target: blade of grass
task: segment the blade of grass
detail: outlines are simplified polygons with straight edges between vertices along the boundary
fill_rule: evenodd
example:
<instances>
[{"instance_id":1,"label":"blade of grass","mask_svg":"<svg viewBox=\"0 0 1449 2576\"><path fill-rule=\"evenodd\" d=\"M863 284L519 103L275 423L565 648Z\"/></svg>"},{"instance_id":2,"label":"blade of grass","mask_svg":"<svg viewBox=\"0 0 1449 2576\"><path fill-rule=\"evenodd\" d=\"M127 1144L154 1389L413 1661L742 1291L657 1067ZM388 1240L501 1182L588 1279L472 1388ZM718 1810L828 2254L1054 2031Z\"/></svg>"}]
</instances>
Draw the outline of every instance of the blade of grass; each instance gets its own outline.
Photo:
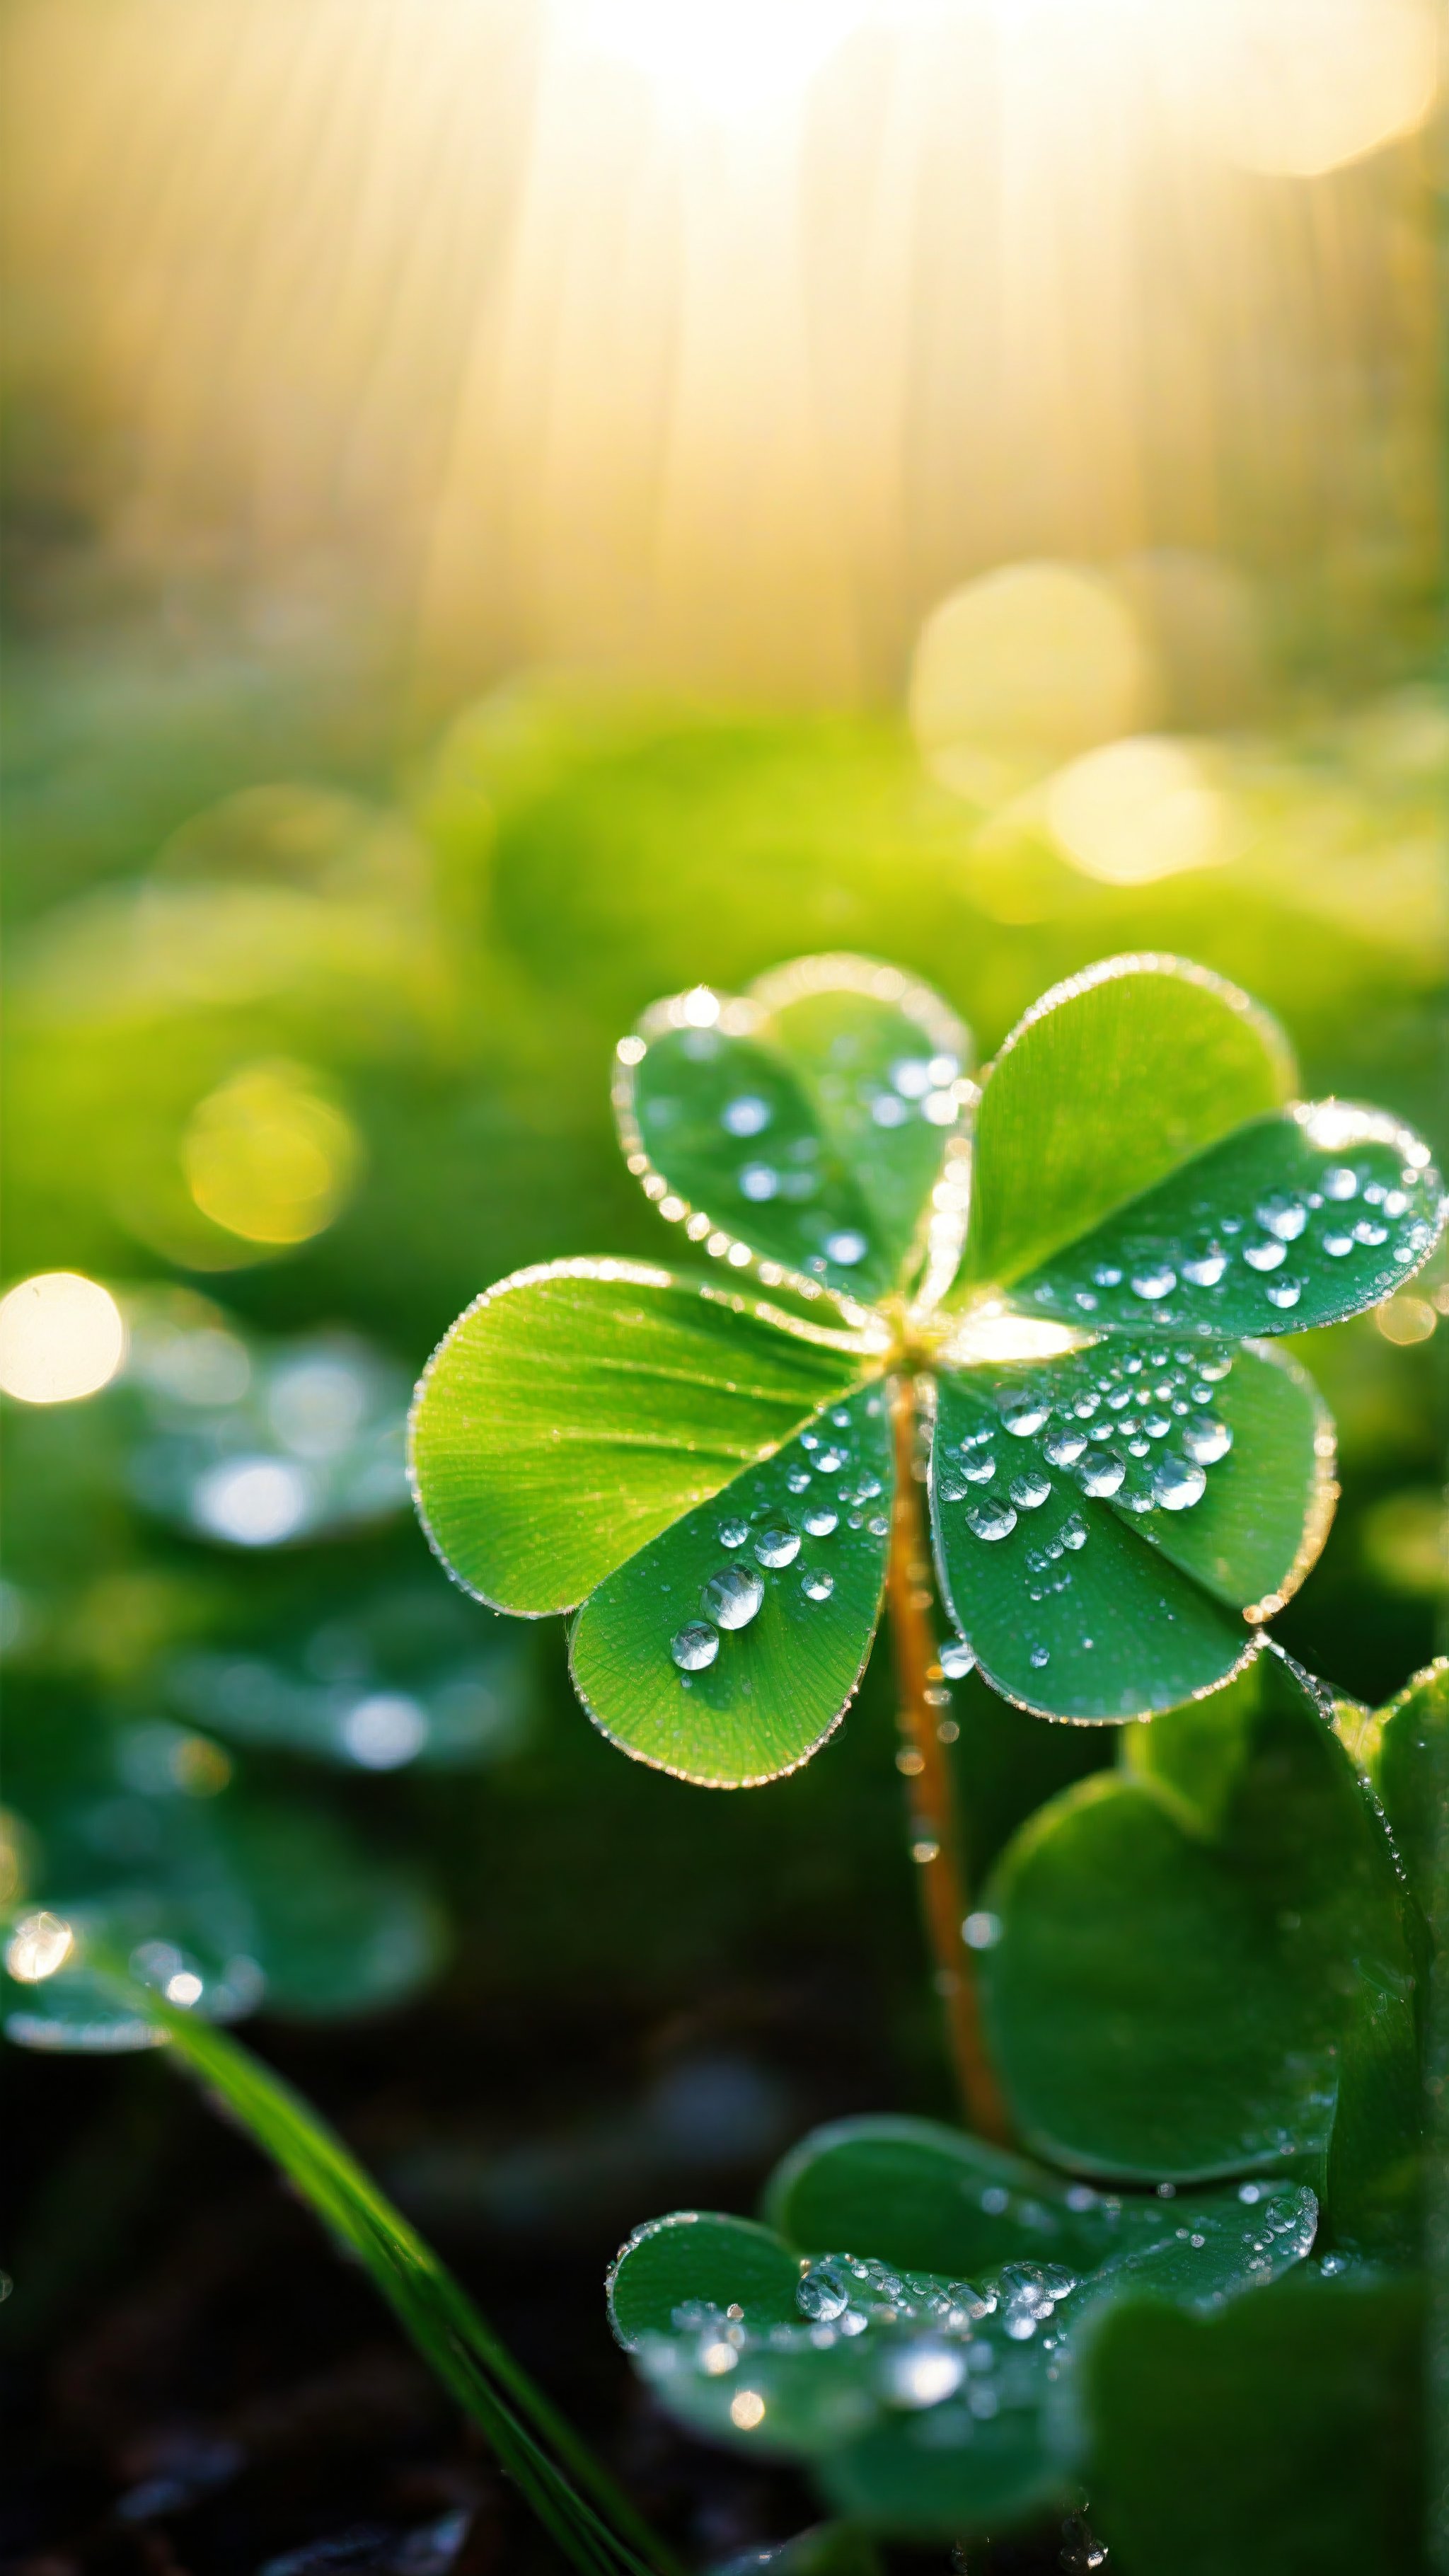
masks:
<instances>
[{"instance_id":1,"label":"blade of grass","mask_svg":"<svg viewBox=\"0 0 1449 2576\"><path fill-rule=\"evenodd\" d=\"M289 2177L330 2231L359 2258L412 2340L462 2407L484 2430L502 2466L571 2563L587 2576L679 2576L671 2555L568 2423L516 2362L448 2271L309 2105L229 2035L175 2007L107 1962L103 1970L130 2007L166 2031L178 2058Z\"/></svg>"}]
</instances>

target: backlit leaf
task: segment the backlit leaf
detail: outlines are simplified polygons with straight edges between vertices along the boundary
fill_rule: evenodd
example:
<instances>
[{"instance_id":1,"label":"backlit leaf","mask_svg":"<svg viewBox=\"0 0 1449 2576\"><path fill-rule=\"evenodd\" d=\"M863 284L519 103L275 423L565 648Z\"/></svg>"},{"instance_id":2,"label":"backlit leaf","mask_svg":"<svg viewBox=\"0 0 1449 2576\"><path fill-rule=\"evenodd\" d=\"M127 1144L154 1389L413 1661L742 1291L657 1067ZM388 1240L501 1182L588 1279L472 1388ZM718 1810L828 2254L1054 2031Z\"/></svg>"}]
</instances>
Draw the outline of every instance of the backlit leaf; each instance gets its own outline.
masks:
<instances>
[{"instance_id":1,"label":"backlit leaf","mask_svg":"<svg viewBox=\"0 0 1449 2576\"><path fill-rule=\"evenodd\" d=\"M579 1614L571 1644L572 1677L585 1706L609 1737L640 1758L703 1785L734 1787L771 1779L803 1762L835 1724L861 1677L879 1615L888 1549L892 1490L891 1430L887 1396L878 1382L816 1417L806 1431L647 1544L602 1584Z\"/></svg>"},{"instance_id":2,"label":"backlit leaf","mask_svg":"<svg viewBox=\"0 0 1449 2576\"><path fill-rule=\"evenodd\" d=\"M1247 1121L1280 1107L1292 1091L1293 1061L1280 1031L1242 992L1206 970L1171 957L1127 956L1088 969L1045 994L1008 1037L987 1076L977 1120L966 1282L1009 1287Z\"/></svg>"},{"instance_id":3,"label":"backlit leaf","mask_svg":"<svg viewBox=\"0 0 1449 2576\"><path fill-rule=\"evenodd\" d=\"M863 1346L849 1335L832 1335L727 1289L635 1263L585 1259L522 1272L486 1293L452 1326L424 1375L413 1410L412 1463L419 1505L429 1536L458 1581L493 1605L533 1616L572 1607L644 1544L788 1439L824 1403L847 1392L862 1376Z\"/></svg>"}]
</instances>

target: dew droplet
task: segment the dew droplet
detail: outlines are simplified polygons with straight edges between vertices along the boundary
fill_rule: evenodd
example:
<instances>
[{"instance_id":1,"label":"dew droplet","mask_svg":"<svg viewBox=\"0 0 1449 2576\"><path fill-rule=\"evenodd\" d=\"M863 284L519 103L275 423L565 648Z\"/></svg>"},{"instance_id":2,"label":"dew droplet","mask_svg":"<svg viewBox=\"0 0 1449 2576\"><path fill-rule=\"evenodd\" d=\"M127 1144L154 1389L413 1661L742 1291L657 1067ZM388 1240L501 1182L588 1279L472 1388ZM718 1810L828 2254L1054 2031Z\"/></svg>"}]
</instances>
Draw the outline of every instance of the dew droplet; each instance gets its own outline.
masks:
<instances>
[{"instance_id":1,"label":"dew droplet","mask_svg":"<svg viewBox=\"0 0 1449 2576\"><path fill-rule=\"evenodd\" d=\"M1409 1197L1402 1189L1394 1188L1385 1191L1382 1202L1383 1212L1386 1216L1396 1219L1407 1213L1410 1203Z\"/></svg>"},{"instance_id":2,"label":"dew droplet","mask_svg":"<svg viewBox=\"0 0 1449 2576\"><path fill-rule=\"evenodd\" d=\"M1043 1669L1050 1661L1049 1650L1043 1645L1036 1645L1030 1651L1029 1661L1033 1669Z\"/></svg>"},{"instance_id":3,"label":"dew droplet","mask_svg":"<svg viewBox=\"0 0 1449 2576\"><path fill-rule=\"evenodd\" d=\"M966 1515L969 1525L978 1537L987 1541L1003 1540L1016 1527L1017 1514L1010 1506L996 1500L986 1499L972 1506Z\"/></svg>"},{"instance_id":4,"label":"dew droplet","mask_svg":"<svg viewBox=\"0 0 1449 2576\"><path fill-rule=\"evenodd\" d=\"M1265 1293L1270 1303L1278 1309L1290 1309L1298 1303L1302 1293L1301 1282L1296 1278L1286 1275L1267 1284Z\"/></svg>"},{"instance_id":5,"label":"dew droplet","mask_svg":"<svg viewBox=\"0 0 1449 2576\"><path fill-rule=\"evenodd\" d=\"M1013 1401L1004 1409L1003 1416L1006 1429L1015 1437L1022 1438L1033 1436L1042 1429L1049 1417L1050 1406L1035 1398Z\"/></svg>"},{"instance_id":6,"label":"dew droplet","mask_svg":"<svg viewBox=\"0 0 1449 2576\"><path fill-rule=\"evenodd\" d=\"M1243 1248L1243 1257L1250 1267L1260 1273L1267 1273L1281 1266L1286 1258L1286 1247L1273 1237L1265 1241L1257 1241L1246 1244Z\"/></svg>"},{"instance_id":7,"label":"dew droplet","mask_svg":"<svg viewBox=\"0 0 1449 2576\"><path fill-rule=\"evenodd\" d=\"M858 1230L847 1228L836 1232L827 1237L824 1248L829 1259L840 1267L856 1267L865 1259L869 1248L867 1238Z\"/></svg>"},{"instance_id":8,"label":"dew droplet","mask_svg":"<svg viewBox=\"0 0 1449 2576\"><path fill-rule=\"evenodd\" d=\"M935 1464L935 1484L938 1497L944 1503L959 1502L969 1493L972 1482L979 1480L971 1474L964 1461L946 1455Z\"/></svg>"},{"instance_id":9,"label":"dew droplet","mask_svg":"<svg viewBox=\"0 0 1449 2576\"><path fill-rule=\"evenodd\" d=\"M687 1623L671 1640L670 1653L674 1662L682 1671L690 1673L701 1671L713 1664L719 1652L720 1639L714 1627L703 1620Z\"/></svg>"},{"instance_id":10,"label":"dew droplet","mask_svg":"<svg viewBox=\"0 0 1449 2576\"><path fill-rule=\"evenodd\" d=\"M1044 1454L1052 1465L1064 1467L1074 1464L1082 1455L1087 1445L1085 1436L1072 1429L1060 1428L1050 1433L1043 1444Z\"/></svg>"},{"instance_id":11,"label":"dew droplet","mask_svg":"<svg viewBox=\"0 0 1449 2576\"><path fill-rule=\"evenodd\" d=\"M1144 1264L1141 1269L1133 1272L1130 1283L1133 1293L1144 1301L1156 1302L1170 1295L1177 1283L1175 1271L1164 1264Z\"/></svg>"},{"instance_id":12,"label":"dew droplet","mask_svg":"<svg viewBox=\"0 0 1449 2576\"><path fill-rule=\"evenodd\" d=\"M800 1494L808 1490L811 1480L810 1471L802 1466L796 1466L787 1471L785 1482L788 1490L793 1494Z\"/></svg>"},{"instance_id":13,"label":"dew droplet","mask_svg":"<svg viewBox=\"0 0 1449 2576\"><path fill-rule=\"evenodd\" d=\"M838 1526L838 1515L834 1510L821 1506L813 1506L803 1514L803 1528L810 1537L823 1538L834 1533Z\"/></svg>"},{"instance_id":14,"label":"dew droplet","mask_svg":"<svg viewBox=\"0 0 1449 2576\"><path fill-rule=\"evenodd\" d=\"M974 1651L963 1639L950 1639L940 1647L939 1660L942 1672L949 1681L964 1678L974 1667L977 1660Z\"/></svg>"},{"instance_id":15,"label":"dew droplet","mask_svg":"<svg viewBox=\"0 0 1449 2576\"><path fill-rule=\"evenodd\" d=\"M741 1095L728 1103L721 1114L721 1122L727 1132L738 1138L748 1138L762 1132L770 1123L772 1112L769 1104L757 1095Z\"/></svg>"},{"instance_id":16,"label":"dew droplet","mask_svg":"<svg viewBox=\"0 0 1449 2576\"><path fill-rule=\"evenodd\" d=\"M766 1522L755 1535L754 1554L760 1564L771 1569L783 1567L791 1563L798 1554L801 1546L800 1534L782 1522Z\"/></svg>"},{"instance_id":17,"label":"dew droplet","mask_svg":"<svg viewBox=\"0 0 1449 2576\"><path fill-rule=\"evenodd\" d=\"M1009 1489L1011 1499L1017 1506L1030 1510L1038 1508L1049 1498L1052 1488L1050 1479L1036 1469L1029 1469L1012 1479Z\"/></svg>"},{"instance_id":18,"label":"dew droplet","mask_svg":"<svg viewBox=\"0 0 1449 2576\"><path fill-rule=\"evenodd\" d=\"M1275 1194L1261 1203L1254 1210L1257 1221L1269 1233L1285 1245L1296 1240L1304 1233L1307 1221L1307 1210L1300 1201Z\"/></svg>"},{"instance_id":19,"label":"dew droplet","mask_svg":"<svg viewBox=\"0 0 1449 2576\"><path fill-rule=\"evenodd\" d=\"M808 1600L819 1602L828 1599L834 1591L834 1577L824 1569L810 1568L801 1577L801 1591Z\"/></svg>"},{"instance_id":20,"label":"dew droplet","mask_svg":"<svg viewBox=\"0 0 1449 2576\"><path fill-rule=\"evenodd\" d=\"M1222 1280L1228 1265L1228 1255L1216 1246L1211 1246L1182 1262L1182 1276L1192 1286L1205 1288L1216 1286Z\"/></svg>"},{"instance_id":21,"label":"dew droplet","mask_svg":"<svg viewBox=\"0 0 1449 2576\"><path fill-rule=\"evenodd\" d=\"M1233 1434L1230 1427L1212 1415L1188 1421L1183 1427L1181 1436L1183 1449L1191 1460L1204 1467L1214 1464L1227 1455L1233 1444Z\"/></svg>"},{"instance_id":22,"label":"dew droplet","mask_svg":"<svg viewBox=\"0 0 1449 2576\"><path fill-rule=\"evenodd\" d=\"M1333 1166L1323 1176L1323 1190L1326 1197L1337 1202L1351 1200L1358 1192L1358 1179L1356 1173L1347 1166Z\"/></svg>"},{"instance_id":23,"label":"dew droplet","mask_svg":"<svg viewBox=\"0 0 1449 2576\"><path fill-rule=\"evenodd\" d=\"M749 1536L749 1524L742 1519L732 1518L719 1524L718 1535L721 1544L728 1549L735 1550L745 1545Z\"/></svg>"},{"instance_id":24,"label":"dew droplet","mask_svg":"<svg viewBox=\"0 0 1449 2576\"><path fill-rule=\"evenodd\" d=\"M827 1446L820 1449L815 1462L818 1472L828 1475L838 1473L846 1462L844 1453L834 1446Z\"/></svg>"},{"instance_id":25,"label":"dew droplet","mask_svg":"<svg viewBox=\"0 0 1449 2576\"><path fill-rule=\"evenodd\" d=\"M1231 1373L1232 1363L1230 1355L1220 1352L1202 1359L1199 1363L1199 1373L1203 1380L1215 1384L1225 1379Z\"/></svg>"},{"instance_id":26,"label":"dew droplet","mask_svg":"<svg viewBox=\"0 0 1449 2576\"><path fill-rule=\"evenodd\" d=\"M1126 1470L1123 1460L1108 1450L1085 1458L1077 1469L1078 1480L1084 1492L1090 1496L1103 1497L1116 1493L1123 1483Z\"/></svg>"},{"instance_id":27,"label":"dew droplet","mask_svg":"<svg viewBox=\"0 0 1449 2576\"><path fill-rule=\"evenodd\" d=\"M991 1481L996 1471L996 1460L989 1450L964 1459L962 1472L972 1484L983 1484Z\"/></svg>"},{"instance_id":28,"label":"dew droplet","mask_svg":"<svg viewBox=\"0 0 1449 2576\"><path fill-rule=\"evenodd\" d=\"M1206 1486L1206 1476L1203 1467L1191 1461L1169 1456L1159 1464L1152 1477L1151 1488L1154 1502L1166 1510L1179 1511L1190 1508L1201 1498Z\"/></svg>"},{"instance_id":29,"label":"dew droplet","mask_svg":"<svg viewBox=\"0 0 1449 2576\"><path fill-rule=\"evenodd\" d=\"M764 1586L760 1576L746 1568L733 1566L721 1570L710 1578L703 1588L702 1605L709 1618L727 1630L741 1630L757 1615L764 1597Z\"/></svg>"},{"instance_id":30,"label":"dew droplet","mask_svg":"<svg viewBox=\"0 0 1449 2576\"><path fill-rule=\"evenodd\" d=\"M1088 1534L1086 1526L1078 1514L1072 1513L1062 1525L1059 1535L1061 1543L1066 1549L1077 1551L1086 1546Z\"/></svg>"},{"instance_id":31,"label":"dew droplet","mask_svg":"<svg viewBox=\"0 0 1449 2576\"><path fill-rule=\"evenodd\" d=\"M1106 1263L1095 1266L1092 1276L1097 1287L1104 1289L1111 1289L1122 1285L1123 1273L1120 1267Z\"/></svg>"},{"instance_id":32,"label":"dew droplet","mask_svg":"<svg viewBox=\"0 0 1449 2576\"><path fill-rule=\"evenodd\" d=\"M1370 1219L1361 1219L1355 1225L1353 1230L1355 1238L1360 1244L1373 1247L1381 1246L1387 1239L1388 1229L1376 1220Z\"/></svg>"},{"instance_id":33,"label":"dew droplet","mask_svg":"<svg viewBox=\"0 0 1449 2576\"><path fill-rule=\"evenodd\" d=\"M815 2322L832 2324L842 2317L850 2303L850 2288L836 2261L829 2257L810 2265L799 2281L796 2292L798 2306L806 2317Z\"/></svg>"}]
</instances>

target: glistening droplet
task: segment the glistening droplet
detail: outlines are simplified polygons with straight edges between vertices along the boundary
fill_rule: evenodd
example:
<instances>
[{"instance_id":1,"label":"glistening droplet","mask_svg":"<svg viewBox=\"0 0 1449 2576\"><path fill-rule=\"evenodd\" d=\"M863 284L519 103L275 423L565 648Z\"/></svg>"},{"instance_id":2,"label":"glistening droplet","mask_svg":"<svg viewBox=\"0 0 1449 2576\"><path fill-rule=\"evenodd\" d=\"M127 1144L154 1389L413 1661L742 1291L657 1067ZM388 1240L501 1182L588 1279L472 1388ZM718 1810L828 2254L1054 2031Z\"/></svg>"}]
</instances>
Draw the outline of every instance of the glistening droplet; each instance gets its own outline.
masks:
<instances>
[{"instance_id":1,"label":"glistening droplet","mask_svg":"<svg viewBox=\"0 0 1449 2576\"><path fill-rule=\"evenodd\" d=\"M1182 1276L1191 1286L1206 1288L1220 1284L1227 1267L1227 1254L1214 1245L1182 1262Z\"/></svg>"},{"instance_id":2,"label":"glistening droplet","mask_svg":"<svg viewBox=\"0 0 1449 2576\"><path fill-rule=\"evenodd\" d=\"M709 1617L721 1627L730 1630L742 1629L756 1616L764 1597L764 1587L761 1577L747 1568L733 1566L721 1570L709 1579L703 1588L702 1605Z\"/></svg>"},{"instance_id":3,"label":"glistening droplet","mask_svg":"<svg viewBox=\"0 0 1449 2576\"><path fill-rule=\"evenodd\" d=\"M799 1553L801 1542L799 1534L783 1522L768 1522L755 1534L754 1553L758 1562L767 1568L776 1569L790 1564Z\"/></svg>"},{"instance_id":4,"label":"glistening droplet","mask_svg":"<svg viewBox=\"0 0 1449 2576\"><path fill-rule=\"evenodd\" d=\"M811 1568L804 1573L801 1579L801 1590L805 1597L814 1602L824 1601L830 1597L834 1589L834 1577L822 1569Z\"/></svg>"},{"instance_id":5,"label":"glistening droplet","mask_svg":"<svg viewBox=\"0 0 1449 2576\"><path fill-rule=\"evenodd\" d=\"M1164 1509L1176 1512L1190 1508L1201 1498L1207 1484L1203 1467L1191 1461L1169 1456L1159 1464L1152 1477L1152 1493L1154 1501Z\"/></svg>"},{"instance_id":6,"label":"glistening droplet","mask_svg":"<svg viewBox=\"0 0 1449 2576\"><path fill-rule=\"evenodd\" d=\"M1011 1506L989 1499L974 1504L966 1515L969 1525L978 1537L987 1541L996 1541L1006 1538L1015 1527L1017 1516Z\"/></svg>"},{"instance_id":7,"label":"glistening droplet","mask_svg":"<svg viewBox=\"0 0 1449 2576\"><path fill-rule=\"evenodd\" d=\"M1035 1398L1013 1400L1004 1408L1003 1417L1006 1429L1015 1437L1022 1438L1033 1436L1042 1429L1049 1417L1050 1406Z\"/></svg>"},{"instance_id":8,"label":"glistening droplet","mask_svg":"<svg viewBox=\"0 0 1449 2576\"><path fill-rule=\"evenodd\" d=\"M1147 1264L1132 1274L1130 1285L1134 1294L1145 1301L1156 1302L1170 1295L1176 1284L1176 1273L1165 1264Z\"/></svg>"},{"instance_id":9,"label":"glistening droplet","mask_svg":"<svg viewBox=\"0 0 1449 2576\"><path fill-rule=\"evenodd\" d=\"M833 1534L838 1526L838 1513L832 1509L822 1506L813 1506L803 1513L803 1526L806 1533L814 1538L822 1538Z\"/></svg>"},{"instance_id":10,"label":"glistening droplet","mask_svg":"<svg viewBox=\"0 0 1449 2576\"><path fill-rule=\"evenodd\" d=\"M950 1639L941 1646L939 1658L942 1672L949 1681L963 1678L975 1667L976 1657L974 1651L964 1640Z\"/></svg>"},{"instance_id":11,"label":"glistening droplet","mask_svg":"<svg viewBox=\"0 0 1449 2576\"><path fill-rule=\"evenodd\" d=\"M1250 1242L1243 1247L1243 1257L1250 1267L1260 1273L1267 1273L1281 1266L1286 1258L1286 1247L1276 1239L1271 1238L1266 1241Z\"/></svg>"},{"instance_id":12,"label":"glistening droplet","mask_svg":"<svg viewBox=\"0 0 1449 2576\"><path fill-rule=\"evenodd\" d=\"M732 1518L720 1523L718 1533L720 1543L728 1549L735 1550L745 1545L749 1536L749 1525L744 1519Z\"/></svg>"},{"instance_id":13,"label":"glistening droplet","mask_svg":"<svg viewBox=\"0 0 1449 2576\"><path fill-rule=\"evenodd\" d=\"M1052 1490L1050 1479L1036 1469L1030 1469L1012 1479L1009 1490L1012 1502L1021 1508L1036 1509L1046 1502Z\"/></svg>"},{"instance_id":14,"label":"glistening droplet","mask_svg":"<svg viewBox=\"0 0 1449 2576\"><path fill-rule=\"evenodd\" d=\"M1231 1429L1217 1417L1208 1416L1188 1421L1182 1429L1182 1445L1189 1458L1204 1467L1215 1463L1227 1455L1232 1446L1233 1436Z\"/></svg>"},{"instance_id":15,"label":"glistening droplet","mask_svg":"<svg viewBox=\"0 0 1449 2576\"><path fill-rule=\"evenodd\" d=\"M1270 1303L1280 1310L1290 1309L1298 1303L1301 1296L1301 1282L1296 1278L1287 1275L1267 1283L1265 1293Z\"/></svg>"},{"instance_id":16,"label":"glistening droplet","mask_svg":"<svg viewBox=\"0 0 1449 2576\"><path fill-rule=\"evenodd\" d=\"M1303 1234L1307 1221L1307 1210L1298 1200L1276 1195L1257 1205L1254 1212L1258 1222L1269 1233L1284 1244L1297 1240Z\"/></svg>"},{"instance_id":17,"label":"glistening droplet","mask_svg":"<svg viewBox=\"0 0 1449 2576\"><path fill-rule=\"evenodd\" d=\"M1051 1464L1062 1467L1073 1465L1082 1455L1087 1445L1085 1436L1072 1429L1060 1428L1050 1433L1043 1444L1044 1454Z\"/></svg>"},{"instance_id":18,"label":"glistening droplet","mask_svg":"<svg viewBox=\"0 0 1449 2576\"><path fill-rule=\"evenodd\" d=\"M714 1627L703 1621L687 1623L671 1640L670 1651L673 1661L683 1671L691 1673L701 1671L713 1664L719 1652L719 1637Z\"/></svg>"},{"instance_id":19,"label":"glistening droplet","mask_svg":"<svg viewBox=\"0 0 1449 2576\"><path fill-rule=\"evenodd\" d=\"M1105 1497L1116 1493L1122 1484L1126 1472L1124 1462L1109 1450L1089 1457L1082 1461L1077 1471L1078 1480L1084 1492L1090 1496Z\"/></svg>"}]
</instances>

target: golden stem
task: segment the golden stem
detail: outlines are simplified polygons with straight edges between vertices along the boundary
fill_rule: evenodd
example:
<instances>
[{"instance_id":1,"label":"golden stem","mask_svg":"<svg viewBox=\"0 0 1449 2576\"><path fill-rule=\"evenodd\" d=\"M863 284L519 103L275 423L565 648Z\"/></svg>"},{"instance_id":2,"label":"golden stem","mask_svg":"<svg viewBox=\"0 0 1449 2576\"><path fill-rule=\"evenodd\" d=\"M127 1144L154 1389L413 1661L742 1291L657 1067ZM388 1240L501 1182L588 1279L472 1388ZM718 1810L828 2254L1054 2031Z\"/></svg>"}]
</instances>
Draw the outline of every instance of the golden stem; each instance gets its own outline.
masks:
<instances>
[{"instance_id":1,"label":"golden stem","mask_svg":"<svg viewBox=\"0 0 1449 2576\"><path fill-rule=\"evenodd\" d=\"M920 1875L923 1907L956 2075L968 2125L987 2138L1005 2144L1012 2136L1006 2105L986 2048L972 1956L962 1937L968 1899L940 1725L941 1709L927 1696L940 1680L930 1613L933 1599L930 1562L914 1465L916 1417L914 1381L904 1373L893 1380L892 1403L896 1476L887 1586L901 1741L899 1764L907 1780L912 1850Z\"/></svg>"}]
</instances>

